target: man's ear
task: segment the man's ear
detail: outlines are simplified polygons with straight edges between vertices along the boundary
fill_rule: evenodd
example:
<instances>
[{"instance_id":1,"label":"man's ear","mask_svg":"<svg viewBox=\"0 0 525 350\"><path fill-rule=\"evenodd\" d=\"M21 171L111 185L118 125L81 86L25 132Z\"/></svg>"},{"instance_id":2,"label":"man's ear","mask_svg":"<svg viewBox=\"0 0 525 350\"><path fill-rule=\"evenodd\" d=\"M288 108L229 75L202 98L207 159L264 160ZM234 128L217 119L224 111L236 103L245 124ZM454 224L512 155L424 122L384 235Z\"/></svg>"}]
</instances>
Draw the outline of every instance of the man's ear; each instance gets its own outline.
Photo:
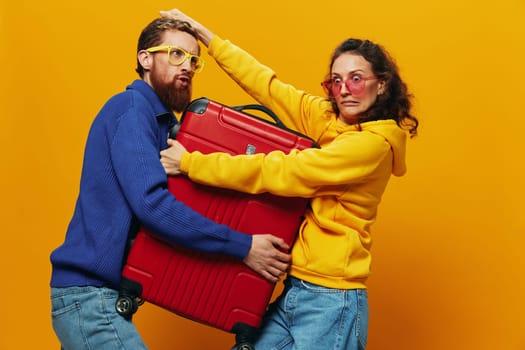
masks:
<instances>
[{"instance_id":1,"label":"man's ear","mask_svg":"<svg viewBox=\"0 0 525 350\"><path fill-rule=\"evenodd\" d=\"M153 59L151 54L148 52L144 50L142 50L138 52L137 57L139 62L145 71L146 70L150 70L151 68L152 63Z\"/></svg>"}]
</instances>

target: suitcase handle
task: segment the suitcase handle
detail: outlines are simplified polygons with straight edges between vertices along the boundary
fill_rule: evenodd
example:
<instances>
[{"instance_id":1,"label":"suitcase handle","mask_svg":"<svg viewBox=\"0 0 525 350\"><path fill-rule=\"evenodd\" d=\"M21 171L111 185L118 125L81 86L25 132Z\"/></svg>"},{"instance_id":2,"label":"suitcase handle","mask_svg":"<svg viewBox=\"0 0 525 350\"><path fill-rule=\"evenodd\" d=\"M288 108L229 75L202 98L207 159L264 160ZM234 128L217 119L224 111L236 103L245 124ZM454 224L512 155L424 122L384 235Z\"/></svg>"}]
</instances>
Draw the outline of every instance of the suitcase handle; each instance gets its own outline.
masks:
<instances>
[{"instance_id":1,"label":"suitcase handle","mask_svg":"<svg viewBox=\"0 0 525 350\"><path fill-rule=\"evenodd\" d=\"M246 110L257 110L263 112L272 118L274 122L274 124L280 128L309 139L312 141L312 148L319 148L319 145L311 138L292 129L287 128L284 124L272 110L262 105L258 104L245 104L247 105L231 106L230 108L239 112L243 112ZM185 111L190 111L194 113L201 114L205 113L206 110L210 101L207 97L202 97L192 101ZM180 127L180 123L178 123L172 127L169 133L169 138L175 139ZM253 117L266 122L270 123L272 122L254 115L250 115ZM185 113L181 116L181 124L184 119Z\"/></svg>"},{"instance_id":2,"label":"suitcase handle","mask_svg":"<svg viewBox=\"0 0 525 350\"><path fill-rule=\"evenodd\" d=\"M234 106L230 108L232 108L238 111L252 110L256 110L261 111L270 116L274 121L277 126L284 129L287 129L283 123L273 111L266 107L262 105L254 104L248 104L246 105Z\"/></svg>"},{"instance_id":3,"label":"suitcase handle","mask_svg":"<svg viewBox=\"0 0 525 350\"><path fill-rule=\"evenodd\" d=\"M273 111L266 107L262 105L256 104L245 104L247 105L232 106L231 108L238 111L243 112L246 110L257 110L263 112L272 118L275 124L280 128L289 130ZM187 108L187 110L191 110L193 112L201 114L205 112L207 106L209 101L207 97L201 97L191 102L191 103ZM180 127L180 123L176 123L169 131L169 138L175 139L177 134ZM184 119L184 113L181 120Z\"/></svg>"}]
</instances>

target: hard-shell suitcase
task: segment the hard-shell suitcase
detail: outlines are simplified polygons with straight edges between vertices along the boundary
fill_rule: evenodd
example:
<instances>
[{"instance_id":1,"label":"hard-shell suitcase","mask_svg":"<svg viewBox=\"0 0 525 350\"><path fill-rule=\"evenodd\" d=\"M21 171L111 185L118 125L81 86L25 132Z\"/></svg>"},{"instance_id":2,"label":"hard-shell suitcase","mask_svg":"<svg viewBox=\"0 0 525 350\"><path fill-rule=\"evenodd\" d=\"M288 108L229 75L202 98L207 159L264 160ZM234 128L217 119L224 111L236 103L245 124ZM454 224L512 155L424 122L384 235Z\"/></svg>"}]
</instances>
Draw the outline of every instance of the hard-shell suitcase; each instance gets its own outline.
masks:
<instances>
[{"instance_id":1,"label":"hard-shell suitcase","mask_svg":"<svg viewBox=\"0 0 525 350\"><path fill-rule=\"evenodd\" d=\"M131 317L142 300L147 301L193 320L236 334L238 349L250 349L254 330L260 326L261 320L272 295L274 285L250 269L240 260L230 256L206 253L188 249L165 241L141 227L132 244L123 270L120 296L116 306L122 316ZM280 150L287 153L293 149L304 149L315 146L315 142L308 137L285 128L273 112L259 105L229 107L205 98L200 98L192 102L185 111L176 132L176 139L190 151L198 150L204 153L219 151L235 154L267 153L274 150ZM178 199L208 218L242 232L252 234L271 233L283 238L288 244L292 244L307 204L307 199L275 196L270 194L251 195L197 184L182 176L168 178L168 189ZM246 113L248 109L261 110L273 118L276 123L271 123L259 117Z\"/></svg>"}]
</instances>

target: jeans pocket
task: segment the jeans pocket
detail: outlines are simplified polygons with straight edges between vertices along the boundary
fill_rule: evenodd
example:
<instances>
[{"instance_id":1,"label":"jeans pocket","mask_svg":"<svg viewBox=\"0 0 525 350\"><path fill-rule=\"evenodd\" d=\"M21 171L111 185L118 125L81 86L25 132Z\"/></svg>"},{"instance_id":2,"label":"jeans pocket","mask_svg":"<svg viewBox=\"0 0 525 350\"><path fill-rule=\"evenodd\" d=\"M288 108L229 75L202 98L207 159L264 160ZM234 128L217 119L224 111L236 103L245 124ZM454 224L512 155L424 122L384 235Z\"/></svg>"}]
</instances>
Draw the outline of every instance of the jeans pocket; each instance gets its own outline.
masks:
<instances>
[{"instance_id":1,"label":"jeans pocket","mask_svg":"<svg viewBox=\"0 0 525 350\"><path fill-rule=\"evenodd\" d=\"M86 344L84 335L82 331L81 312L80 302L70 298L56 297L51 300L52 307L51 312L52 326L63 348L82 349L86 349L85 344Z\"/></svg>"},{"instance_id":2,"label":"jeans pocket","mask_svg":"<svg viewBox=\"0 0 525 350\"><path fill-rule=\"evenodd\" d=\"M51 314L53 318L57 318L62 317L72 312L77 313L80 309L80 302L73 300L68 303L65 301L63 297L57 297L51 299Z\"/></svg>"}]
</instances>

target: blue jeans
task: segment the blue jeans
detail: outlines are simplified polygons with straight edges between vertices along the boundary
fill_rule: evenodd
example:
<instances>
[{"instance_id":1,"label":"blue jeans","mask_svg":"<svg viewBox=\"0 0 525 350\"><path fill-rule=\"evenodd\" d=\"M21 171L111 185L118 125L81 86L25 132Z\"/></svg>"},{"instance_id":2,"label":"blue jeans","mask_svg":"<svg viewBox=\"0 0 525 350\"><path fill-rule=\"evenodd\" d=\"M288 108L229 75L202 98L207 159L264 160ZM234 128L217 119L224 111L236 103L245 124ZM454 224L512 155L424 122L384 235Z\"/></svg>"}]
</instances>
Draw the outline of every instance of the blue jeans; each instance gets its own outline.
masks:
<instances>
[{"instance_id":1,"label":"blue jeans","mask_svg":"<svg viewBox=\"0 0 525 350\"><path fill-rule=\"evenodd\" d=\"M366 348L368 324L368 298L366 289L343 290L327 288L312 284L289 276L285 282L285 288L282 294L270 307L263 321L260 335L255 345L256 350L362 350Z\"/></svg>"},{"instance_id":2,"label":"blue jeans","mask_svg":"<svg viewBox=\"0 0 525 350\"><path fill-rule=\"evenodd\" d=\"M119 293L113 289L92 287L82 287L51 288L52 322L54 330L61 343L63 350L141 350L147 348L132 322L125 319L116 312L115 303Z\"/></svg>"}]
</instances>

